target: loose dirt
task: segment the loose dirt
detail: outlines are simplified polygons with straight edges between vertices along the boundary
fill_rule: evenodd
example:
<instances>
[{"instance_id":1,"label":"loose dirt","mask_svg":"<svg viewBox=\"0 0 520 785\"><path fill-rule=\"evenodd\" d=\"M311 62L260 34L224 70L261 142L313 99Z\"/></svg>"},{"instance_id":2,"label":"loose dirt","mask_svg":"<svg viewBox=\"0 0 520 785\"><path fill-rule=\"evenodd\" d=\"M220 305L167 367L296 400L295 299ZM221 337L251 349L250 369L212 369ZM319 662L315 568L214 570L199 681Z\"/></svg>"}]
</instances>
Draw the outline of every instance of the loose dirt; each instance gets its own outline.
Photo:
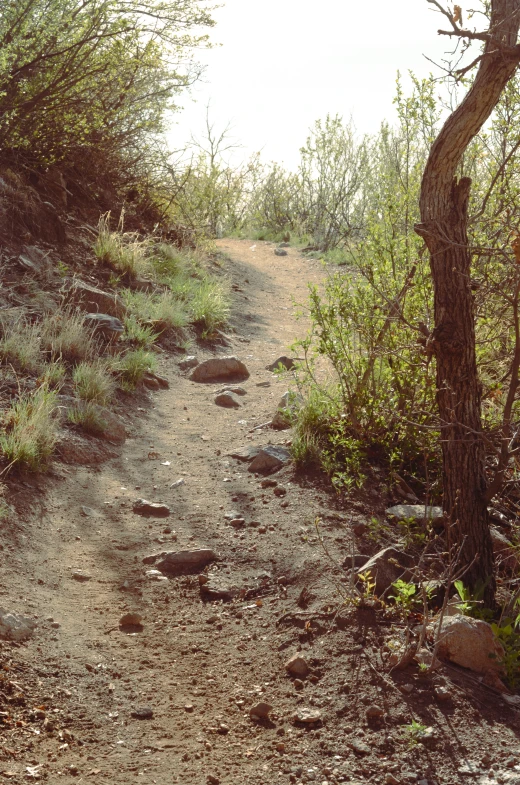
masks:
<instances>
[{"instance_id":1,"label":"loose dirt","mask_svg":"<svg viewBox=\"0 0 520 785\"><path fill-rule=\"evenodd\" d=\"M269 477L278 484L267 487L228 453L246 446L289 443L291 431L253 430L270 420L293 375L278 376L264 369L307 331L306 318L298 320L296 303L305 303L308 283L322 283L323 267L290 249L287 257L275 257L273 244L225 240L218 243L228 257L235 298L230 330L231 347L193 351L199 358L236 353L250 371L240 409L217 408L212 399L220 384L196 384L178 369L176 358L164 353L159 372L170 380L170 389L143 395L139 412L128 414L130 435L117 457L97 467L72 467L56 463L48 476L22 478L13 501L18 513L2 524L2 607L38 618L37 634L24 644L3 643L0 648L0 775L13 784L39 778L50 783L124 784L133 782L244 785L301 782L456 783L474 780L460 769L468 764L513 773L520 756L517 713L472 674L446 668L422 680L415 665L389 676L381 672L379 653L398 622L378 619L373 609L342 606L340 590L345 577L338 565L349 552L369 553L370 542L355 541L351 527L382 513L388 499L374 486L347 502L338 500L321 478L300 475L290 466ZM155 567L142 561L153 553L211 547L220 557L205 570L210 585L232 601L207 598L196 573L165 577L146 574ZM144 518L131 509L137 498L167 504L173 512L168 518ZM312 670L306 680L295 681L287 674L283 663L300 650ZM267 719L251 720L249 709L262 701L273 706ZM412 731L413 722L433 729L421 744ZM126 613L139 614L142 623L120 627L119 619ZM294 718L304 709L318 721L307 723ZM434 695L440 684L449 694L441 703ZM314 523L317 517L327 553L320 545ZM244 517L245 525L236 529L229 520Z\"/></svg>"}]
</instances>

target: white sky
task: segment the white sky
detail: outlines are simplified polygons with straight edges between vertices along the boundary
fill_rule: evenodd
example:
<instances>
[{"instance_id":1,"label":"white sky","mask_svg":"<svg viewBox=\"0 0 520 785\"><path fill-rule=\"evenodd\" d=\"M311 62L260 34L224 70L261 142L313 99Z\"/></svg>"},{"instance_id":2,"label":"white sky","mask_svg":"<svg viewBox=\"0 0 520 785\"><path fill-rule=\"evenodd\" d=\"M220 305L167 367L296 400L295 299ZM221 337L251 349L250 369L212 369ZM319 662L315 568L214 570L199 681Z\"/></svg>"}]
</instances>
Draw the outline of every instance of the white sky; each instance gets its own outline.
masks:
<instances>
[{"instance_id":1,"label":"white sky","mask_svg":"<svg viewBox=\"0 0 520 785\"><path fill-rule=\"evenodd\" d=\"M410 69L421 78L436 70L424 53L438 63L450 46L450 38L437 36L437 28L450 24L422 0L370 0L229 0L213 14L217 23L210 36L220 47L200 53L199 60L207 65L204 81L192 89L191 97L183 96L183 112L176 116L169 142L175 147L202 133L207 102L211 101L211 117L220 131L229 121L233 127L233 136L244 145L240 158L261 149L263 159L284 162L289 168L296 164L299 148L305 141L308 129L318 118L337 113L348 119L351 115L359 132L375 132L383 119L393 120L396 72L407 74Z\"/></svg>"}]
</instances>

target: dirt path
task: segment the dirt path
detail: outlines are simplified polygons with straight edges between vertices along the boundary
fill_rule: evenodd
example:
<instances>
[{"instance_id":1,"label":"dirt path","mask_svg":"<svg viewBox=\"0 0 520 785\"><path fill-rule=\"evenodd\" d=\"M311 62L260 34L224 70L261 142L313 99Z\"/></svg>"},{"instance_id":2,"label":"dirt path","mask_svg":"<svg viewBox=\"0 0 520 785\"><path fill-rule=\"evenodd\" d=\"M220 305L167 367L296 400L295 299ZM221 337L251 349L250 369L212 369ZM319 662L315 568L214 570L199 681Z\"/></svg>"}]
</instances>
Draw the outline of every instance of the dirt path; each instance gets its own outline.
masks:
<instances>
[{"instance_id":1,"label":"dirt path","mask_svg":"<svg viewBox=\"0 0 520 785\"><path fill-rule=\"evenodd\" d=\"M306 581L299 578L315 564L304 535L320 505L320 495L294 486L289 469L276 476L288 493L280 498L227 454L249 444L284 443L289 432L260 431L251 435L251 428L270 419L288 383L264 369L306 330L296 319L293 300L304 302L308 282L322 279L321 266L290 251L287 257L275 257L272 245L223 240L219 247L232 258L235 302L232 324L238 335L230 351L239 354L251 371L240 410L219 409L213 402L214 385L197 385L181 374L172 358L164 358L159 371L170 380L170 390L151 394L151 407L141 415L119 457L97 468L56 468L59 478L41 500L41 520L19 524L19 545L25 546L8 560L5 594L9 604L39 617L40 631L22 653L27 660L40 651L48 690L45 711L58 728L69 728L74 738L62 733L39 734L34 760L52 781L73 782L91 775L87 782L124 783L131 781L204 783L208 774L226 782L273 782L287 765L276 744L292 748L295 740L282 736L287 687L282 662L290 648L273 624L291 606ZM212 570L225 583L262 598L226 604L202 602L196 576L161 581L146 578L142 557L160 550L213 547L223 559ZM132 511L132 502L138 497L170 504L174 514L166 520L141 518ZM246 712L258 697L274 704L273 722L264 727L253 725ZM118 628L119 617L127 611L137 611L143 618L143 631L123 635ZM238 531L231 527L225 515L233 510L257 524ZM140 705L152 708L154 717L146 720L130 716ZM15 780L28 764L23 755L9 767ZM287 591L277 586L280 575L294 582ZM91 578L83 583L72 576L81 569ZM181 477L185 483L176 489L169 486Z\"/></svg>"},{"instance_id":2,"label":"dirt path","mask_svg":"<svg viewBox=\"0 0 520 785\"><path fill-rule=\"evenodd\" d=\"M287 257L276 257L270 244L223 240L219 247L229 255L235 297L232 346L217 353L240 355L251 372L241 409L228 411L213 404L215 385L194 384L165 353L160 370L170 381L170 390L147 394L119 457L96 468L56 465L50 476L25 480L15 501L20 515L1 530L2 606L38 617L38 631L28 643L0 645L0 776L15 784L37 779L53 783L232 785L303 783L459 784L464 766L494 767L506 783L520 757L516 713L471 675L447 669L423 680L415 667L381 676L380 656L397 628L369 608L341 608L341 571L333 568L318 545L314 523L318 515L328 551L339 561L353 548L352 525L384 509L384 495L376 487L355 499L338 515L333 496L309 478L297 477L290 466L275 475L276 487L262 488L262 480L228 454L239 447L287 442L290 431L251 430L270 419L288 383L264 369L307 329L296 318L293 300L305 302L307 283L322 281L322 267L290 250ZM213 548L221 557L207 571L219 589L237 594L232 602L203 599L197 574L160 579L142 559L153 553L201 547ZM140 497L169 505L173 512L167 519L144 519L132 511L133 502ZM300 650L312 669L306 681L288 678L283 663ZM253 721L248 711L261 700L273 705L269 720ZM128 611L140 614L143 628L119 629L119 619ZM412 728L432 728L428 742L417 744ZM305 709L318 721L309 724L294 720ZM235 529L229 521L243 516L246 526ZM355 544L362 554L371 546L366 539ZM79 569L88 580L73 577ZM198 351L199 360L212 355Z\"/></svg>"}]
</instances>

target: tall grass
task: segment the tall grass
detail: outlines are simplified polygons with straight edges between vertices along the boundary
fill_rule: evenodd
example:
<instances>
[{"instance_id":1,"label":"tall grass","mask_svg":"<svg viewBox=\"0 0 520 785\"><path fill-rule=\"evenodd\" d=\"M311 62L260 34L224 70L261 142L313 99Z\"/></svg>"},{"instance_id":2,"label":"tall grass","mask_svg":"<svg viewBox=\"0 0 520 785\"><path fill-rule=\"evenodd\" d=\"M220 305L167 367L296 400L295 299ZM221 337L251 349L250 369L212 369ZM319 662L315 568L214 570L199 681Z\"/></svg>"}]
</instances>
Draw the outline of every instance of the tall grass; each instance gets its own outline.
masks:
<instances>
[{"instance_id":1,"label":"tall grass","mask_svg":"<svg viewBox=\"0 0 520 785\"><path fill-rule=\"evenodd\" d=\"M38 371L42 364L40 332L37 324L30 324L22 319L11 324L4 324L0 322L0 360L10 363L18 370L25 371Z\"/></svg>"},{"instance_id":2,"label":"tall grass","mask_svg":"<svg viewBox=\"0 0 520 785\"><path fill-rule=\"evenodd\" d=\"M99 359L91 363L83 362L77 365L73 372L73 381L76 394L82 400L99 404L104 405L108 404L113 396L116 388L116 384L108 365L105 361Z\"/></svg>"},{"instance_id":3,"label":"tall grass","mask_svg":"<svg viewBox=\"0 0 520 785\"><path fill-rule=\"evenodd\" d=\"M10 467L19 466L34 471L43 470L54 449L57 438L57 426L54 414L56 406L56 393L42 386L30 397L22 397L11 405L2 418L3 431L0 436L0 451Z\"/></svg>"},{"instance_id":4,"label":"tall grass","mask_svg":"<svg viewBox=\"0 0 520 785\"><path fill-rule=\"evenodd\" d=\"M123 232L122 219L121 217L118 231L111 231L110 226L110 212L100 217L98 225L98 235L94 245L94 251L98 259L109 266L115 271L132 279L136 278L150 271L150 263L148 257L149 242L140 240L135 233Z\"/></svg>"},{"instance_id":5,"label":"tall grass","mask_svg":"<svg viewBox=\"0 0 520 785\"><path fill-rule=\"evenodd\" d=\"M95 355L96 351L96 342L91 332L85 327L83 314L72 311L60 310L44 319L41 324L41 331L42 347L49 352L54 360L61 359L71 362L83 361Z\"/></svg>"}]
</instances>

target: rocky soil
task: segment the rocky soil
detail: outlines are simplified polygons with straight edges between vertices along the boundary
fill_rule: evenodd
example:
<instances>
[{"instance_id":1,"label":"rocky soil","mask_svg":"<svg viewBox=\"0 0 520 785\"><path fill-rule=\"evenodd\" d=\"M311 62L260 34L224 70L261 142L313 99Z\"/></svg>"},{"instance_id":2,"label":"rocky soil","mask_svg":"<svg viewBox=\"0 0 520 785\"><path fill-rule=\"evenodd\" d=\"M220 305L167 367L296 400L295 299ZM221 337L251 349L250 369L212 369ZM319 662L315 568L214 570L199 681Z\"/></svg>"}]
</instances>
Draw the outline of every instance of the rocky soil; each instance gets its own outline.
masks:
<instances>
[{"instance_id":1,"label":"rocky soil","mask_svg":"<svg viewBox=\"0 0 520 785\"><path fill-rule=\"evenodd\" d=\"M381 664L386 644L402 623L368 608L344 605L345 574L339 565L349 553L372 554L378 547L356 536L373 516L382 516L389 500L375 484L348 501L338 499L321 478L297 474L289 462L268 475L244 460L250 447L289 446L291 431L266 428L291 380L291 371L278 375L265 368L281 355L291 356L290 344L307 329L305 319L297 321L295 302L305 302L307 282L320 283L324 274L319 264L289 249L287 256L274 255L274 245L226 240L219 245L229 257L235 300L227 347L193 351L199 361L234 354L247 366L249 377L237 382L191 381L192 369L179 367L179 358L164 352L159 372L171 387L143 394L138 406L126 411L127 440L123 445L110 445L107 462L80 466L56 461L48 475L20 477L13 486L13 515L1 523L1 607L34 619L38 625L28 641L0 643L0 777L14 784L36 779L51 783L233 785L272 785L276 783L443 783L520 783L519 711L474 673L446 664L424 679L416 664L388 674ZM194 552L199 564L164 557L169 552ZM326 549L319 544L315 518ZM283 448L266 452L284 457Z\"/></svg>"}]
</instances>

